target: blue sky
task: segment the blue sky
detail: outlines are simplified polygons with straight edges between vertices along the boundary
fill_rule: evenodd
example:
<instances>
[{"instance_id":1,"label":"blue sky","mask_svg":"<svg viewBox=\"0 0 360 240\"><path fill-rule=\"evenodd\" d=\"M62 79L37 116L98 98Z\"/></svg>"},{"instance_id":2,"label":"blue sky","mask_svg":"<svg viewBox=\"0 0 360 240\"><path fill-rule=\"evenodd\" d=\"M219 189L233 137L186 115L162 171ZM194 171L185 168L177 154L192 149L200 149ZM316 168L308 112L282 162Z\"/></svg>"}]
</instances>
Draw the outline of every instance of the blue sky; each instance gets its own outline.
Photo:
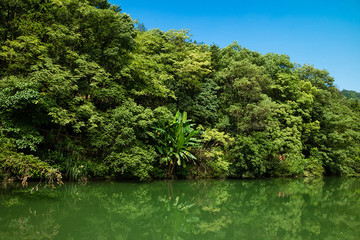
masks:
<instances>
[{"instance_id":1,"label":"blue sky","mask_svg":"<svg viewBox=\"0 0 360 240\"><path fill-rule=\"evenodd\" d=\"M313 64L316 68L328 70L335 79L335 84L341 89L360 91L360 0L326 1L307 0L299 1L271 1L259 0L237 1L201 1L175 0L171 1L115 0L109 0L112 4L121 5L123 12L128 13L133 19L137 19L144 24L147 29L158 28L164 31L171 29L187 29L191 30L193 40L210 44L214 43L222 47L224 47L236 40L241 46L264 54L270 52L290 55L291 61L301 64Z\"/></svg>"}]
</instances>

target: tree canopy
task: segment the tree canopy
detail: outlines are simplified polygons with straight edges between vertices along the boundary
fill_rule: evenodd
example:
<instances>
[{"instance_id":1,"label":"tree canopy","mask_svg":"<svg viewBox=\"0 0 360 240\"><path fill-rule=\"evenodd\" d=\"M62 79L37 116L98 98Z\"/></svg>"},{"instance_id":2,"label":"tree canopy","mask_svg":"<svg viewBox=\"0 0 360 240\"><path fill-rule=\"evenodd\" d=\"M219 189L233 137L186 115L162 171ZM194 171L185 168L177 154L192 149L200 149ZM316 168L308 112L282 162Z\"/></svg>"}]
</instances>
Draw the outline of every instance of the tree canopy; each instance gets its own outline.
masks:
<instances>
[{"instance_id":1,"label":"tree canopy","mask_svg":"<svg viewBox=\"0 0 360 240\"><path fill-rule=\"evenodd\" d=\"M147 30L143 24L136 22L118 6L112 5L105 0L2 0L0 7L0 178L38 178L60 174L66 179L77 180L89 178L128 178L145 179L169 177L169 166L175 166L175 161L184 166L172 170L174 175L180 177L243 177L360 175L360 102L348 98L359 98L360 94L353 91L339 91L334 85L334 80L326 70L320 70L311 65L301 66L290 61L289 56L270 53L263 55L245 48L235 42L224 48L213 45L199 44L193 41L187 30L172 30L165 32L158 29Z\"/></svg>"}]
</instances>

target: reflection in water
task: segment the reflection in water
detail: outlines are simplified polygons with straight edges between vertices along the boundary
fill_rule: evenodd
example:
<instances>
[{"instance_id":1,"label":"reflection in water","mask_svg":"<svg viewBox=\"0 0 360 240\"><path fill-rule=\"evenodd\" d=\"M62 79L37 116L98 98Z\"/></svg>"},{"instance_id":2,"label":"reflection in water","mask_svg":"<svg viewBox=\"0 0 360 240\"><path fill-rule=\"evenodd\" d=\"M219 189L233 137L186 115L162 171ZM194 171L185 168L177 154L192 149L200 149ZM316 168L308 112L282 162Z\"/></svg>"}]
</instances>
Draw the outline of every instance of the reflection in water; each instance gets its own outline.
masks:
<instances>
[{"instance_id":1,"label":"reflection in water","mask_svg":"<svg viewBox=\"0 0 360 240\"><path fill-rule=\"evenodd\" d=\"M0 189L0 239L160 239L356 239L360 234L360 179L351 179L328 178L311 182L304 180L283 179L212 181L186 181L142 183L89 183L85 185L75 184L67 184L55 190L39 188L39 191L31 193L30 189L13 188L9 187Z\"/></svg>"}]
</instances>

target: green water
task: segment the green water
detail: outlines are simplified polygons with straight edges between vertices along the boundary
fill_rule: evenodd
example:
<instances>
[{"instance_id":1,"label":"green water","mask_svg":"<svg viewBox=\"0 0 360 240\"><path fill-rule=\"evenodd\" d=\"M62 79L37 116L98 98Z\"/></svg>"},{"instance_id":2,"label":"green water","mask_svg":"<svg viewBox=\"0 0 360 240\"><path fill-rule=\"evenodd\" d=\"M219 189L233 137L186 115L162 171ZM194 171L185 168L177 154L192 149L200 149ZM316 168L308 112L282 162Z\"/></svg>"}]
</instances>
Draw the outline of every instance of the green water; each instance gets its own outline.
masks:
<instances>
[{"instance_id":1,"label":"green water","mask_svg":"<svg viewBox=\"0 0 360 240\"><path fill-rule=\"evenodd\" d=\"M30 192L31 186L26 190L2 185L0 189L0 239L8 240L15 239L75 239L157 239L325 239L360 239L360 179L351 179L327 178L322 180L312 181L287 179L207 181L163 181L148 183L99 182L83 184L66 184L54 190L41 188L37 191Z\"/></svg>"}]
</instances>

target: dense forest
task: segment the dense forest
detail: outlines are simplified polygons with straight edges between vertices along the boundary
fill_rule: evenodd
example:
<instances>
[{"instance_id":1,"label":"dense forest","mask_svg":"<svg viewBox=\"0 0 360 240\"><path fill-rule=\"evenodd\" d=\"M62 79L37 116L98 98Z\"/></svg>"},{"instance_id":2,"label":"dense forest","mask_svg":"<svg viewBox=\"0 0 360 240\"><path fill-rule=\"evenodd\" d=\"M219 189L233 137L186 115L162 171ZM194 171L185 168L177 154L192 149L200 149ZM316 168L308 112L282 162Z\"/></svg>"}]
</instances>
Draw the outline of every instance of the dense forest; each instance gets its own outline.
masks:
<instances>
[{"instance_id":1,"label":"dense forest","mask_svg":"<svg viewBox=\"0 0 360 240\"><path fill-rule=\"evenodd\" d=\"M349 90L345 90L345 89L341 91L344 96L351 99L360 100L360 93L359 93L355 91Z\"/></svg>"},{"instance_id":2,"label":"dense forest","mask_svg":"<svg viewBox=\"0 0 360 240\"><path fill-rule=\"evenodd\" d=\"M61 179L80 180L91 178L133 179L180 178L229 178L322 176L327 175L355 176L360 174L360 101L347 98L334 85L334 80L326 70L319 70L310 65L299 65L291 62L289 56L270 53L264 55L247 49L235 42L224 48L196 43L187 30L172 30L165 32L158 29L146 30L143 24L135 23L129 15L122 13L120 7L112 5L105 0L1 0L0 8L0 178L21 180L46 178L52 181Z\"/></svg>"}]
</instances>

